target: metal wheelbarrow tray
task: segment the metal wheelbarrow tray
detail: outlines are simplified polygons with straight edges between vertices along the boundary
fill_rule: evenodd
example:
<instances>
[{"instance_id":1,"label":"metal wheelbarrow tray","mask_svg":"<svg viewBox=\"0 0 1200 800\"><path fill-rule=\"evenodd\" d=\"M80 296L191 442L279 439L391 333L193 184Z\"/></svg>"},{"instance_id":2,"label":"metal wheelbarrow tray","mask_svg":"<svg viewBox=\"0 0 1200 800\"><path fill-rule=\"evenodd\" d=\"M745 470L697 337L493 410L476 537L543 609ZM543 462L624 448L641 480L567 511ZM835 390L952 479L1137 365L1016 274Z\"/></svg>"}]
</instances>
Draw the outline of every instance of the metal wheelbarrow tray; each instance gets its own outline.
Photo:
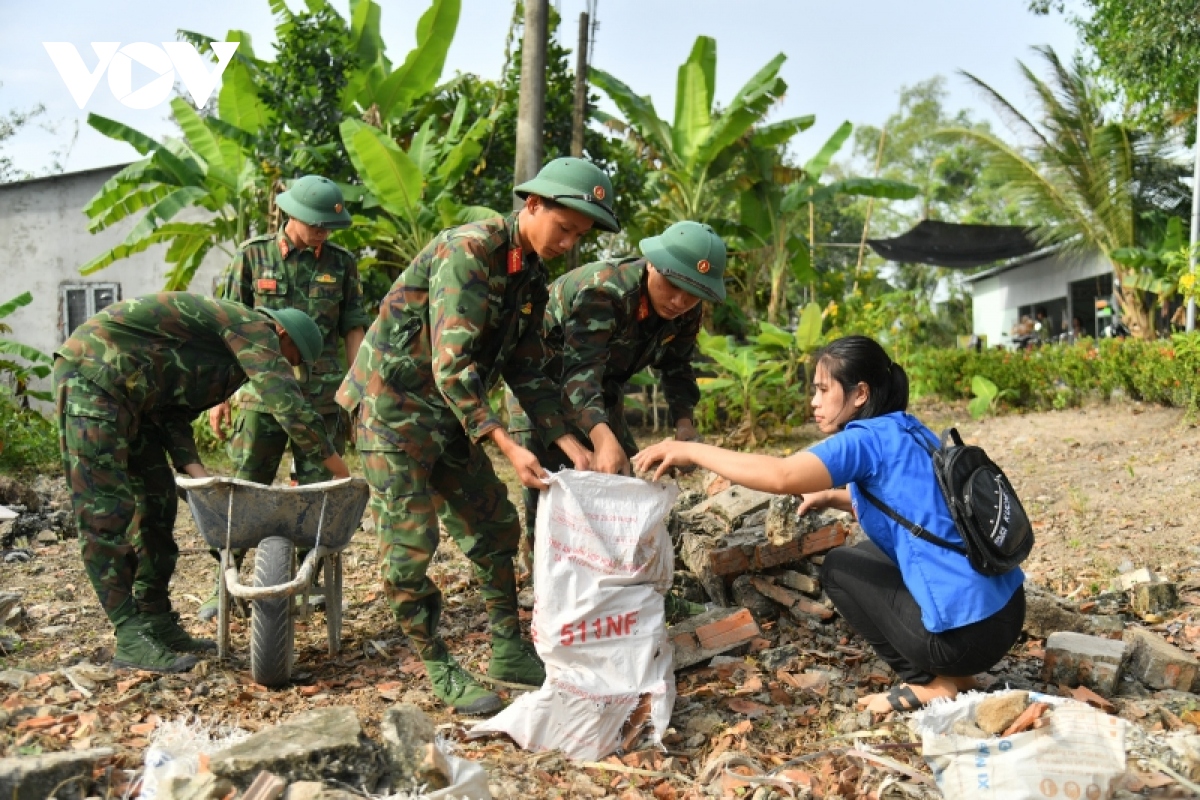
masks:
<instances>
[{"instance_id":1,"label":"metal wheelbarrow tray","mask_svg":"<svg viewBox=\"0 0 1200 800\"><path fill-rule=\"evenodd\" d=\"M325 594L329 654L334 656L340 649L342 569L340 555L359 526L369 495L369 486L362 478L349 478L296 487L266 486L235 478L211 477L197 479L180 477L176 483L186 491L188 504L200 533L208 545L220 551L222 579L219 584L218 655L223 659L228 657L231 597L252 601L251 636L251 672L256 682L268 687L288 684L294 659L293 595ZM241 585L232 551L256 548L254 586ZM316 566L324 560L324 588L310 589ZM296 570L295 547L312 548Z\"/></svg>"}]
</instances>

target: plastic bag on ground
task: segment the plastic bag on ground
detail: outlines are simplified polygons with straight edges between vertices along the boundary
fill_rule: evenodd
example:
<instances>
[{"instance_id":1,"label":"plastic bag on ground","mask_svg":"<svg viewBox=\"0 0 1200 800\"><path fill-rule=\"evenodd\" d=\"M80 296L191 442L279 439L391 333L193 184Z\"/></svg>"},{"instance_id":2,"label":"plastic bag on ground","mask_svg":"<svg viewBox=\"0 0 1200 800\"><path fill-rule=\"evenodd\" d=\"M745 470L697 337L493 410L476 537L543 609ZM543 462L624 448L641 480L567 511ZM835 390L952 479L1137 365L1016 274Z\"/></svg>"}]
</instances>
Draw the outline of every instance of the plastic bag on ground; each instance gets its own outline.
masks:
<instances>
[{"instance_id":1,"label":"plastic bag on ground","mask_svg":"<svg viewBox=\"0 0 1200 800\"><path fill-rule=\"evenodd\" d=\"M159 796L159 787L167 784L171 777L196 775L199 770L201 755L211 755L248 737L249 733L242 729L222 726L211 727L197 719L181 719L165 721L155 730L144 756L145 770L138 796L139 800L152 800Z\"/></svg>"},{"instance_id":2,"label":"plastic bag on ground","mask_svg":"<svg viewBox=\"0 0 1200 800\"><path fill-rule=\"evenodd\" d=\"M540 498L536 528L534 574L535 600L532 625L535 647L546 664L546 682L539 690L520 697L498 715L473 727L470 734L508 733L522 748L537 751L557 749L574 760L599 760L637 737L643 725L649 725L651 740L658 745L667 728L674 700L673 653L665 628L664 596L672 584L674 555L664 521L678 493L676 486L599 473L565 470L550 478L550 488Z\"/></svg>"},{"instance_id":3,"label":"plastic bag on ground","mask_svg":"<svg viewBox=\"0 0 1200 800\"><path fill-rule=\"evenodd\" d=\"M488 783L488 774L482 764L454 755L453 743L439 736L435 742L432 756L434 765L447 779L450 785L442 789L412 795L423 800L493 800Z\"/></svg>"},{"instance_id":4,"label":"plastic bag on ground","mask_svg":"<svg viewBox=\"0 0 1200 800\"><path fill-rule=\"evenodd\" d=\"M981 692L967 692L950 701L936 702L913 714L913 727L922 737L923 756L931 768L944 797L965 800L1021 800L1046 797L1100 799L1110 797L1126 767L1124 744L1126 722L1074 700L1030 692L1030 701L1047 703L1053 707L1044 727L1004 737L977 738L953 732L956 722L974 720L976 706L989 696Z\"/></svg>"}]
</instances>

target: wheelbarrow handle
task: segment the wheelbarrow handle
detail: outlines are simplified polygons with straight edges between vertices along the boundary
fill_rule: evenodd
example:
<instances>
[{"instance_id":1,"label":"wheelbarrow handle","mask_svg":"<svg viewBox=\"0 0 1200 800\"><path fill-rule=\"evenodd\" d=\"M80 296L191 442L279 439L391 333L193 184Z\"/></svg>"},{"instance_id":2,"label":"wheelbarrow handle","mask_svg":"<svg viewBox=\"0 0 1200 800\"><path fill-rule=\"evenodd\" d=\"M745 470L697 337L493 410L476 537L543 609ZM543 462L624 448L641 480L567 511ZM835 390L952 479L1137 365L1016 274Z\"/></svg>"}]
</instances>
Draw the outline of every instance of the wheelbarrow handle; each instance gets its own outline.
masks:
<instances>
[{"instance_id":1,"label":"wheelbarrow handle","mask_svg":"<svg viewBox=\"0 0 1200 800\"><path fill-rule=\"evenodd\" d=\"M338 551L323 546L319 546L309 551L302 563L295 578L287 583L264 587L247 586L240 583L238 579L238 570L232 566L225 571L225 581L229 593L235 597L245 600L256 600L292 596L309 586L318 561L325 556Z\"/></svg>"}]
</instances>

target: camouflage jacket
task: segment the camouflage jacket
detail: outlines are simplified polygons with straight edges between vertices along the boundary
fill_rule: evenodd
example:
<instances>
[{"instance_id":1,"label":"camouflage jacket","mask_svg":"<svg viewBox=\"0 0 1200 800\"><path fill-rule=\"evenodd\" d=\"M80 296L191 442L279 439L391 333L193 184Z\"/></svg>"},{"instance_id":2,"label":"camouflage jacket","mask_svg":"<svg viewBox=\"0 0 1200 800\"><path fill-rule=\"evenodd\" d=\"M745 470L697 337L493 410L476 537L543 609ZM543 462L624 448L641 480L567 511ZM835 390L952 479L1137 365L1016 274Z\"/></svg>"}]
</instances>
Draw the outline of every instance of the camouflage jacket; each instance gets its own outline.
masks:
<instances>
[{"instance_id":1,"label":"camouflage jacket","mask_svg":"<svg viewBox=\"0 0 1200 800\"><path fill-rule=\"evenodd\" d=\"M323 336L323 349L317 362L311 365L302 386L317 412L326 414L337 410L335 394L345 374L339 356L339 338L354 328L365 328L372 322L363 307L362 292L355 259L349 251L327 241L315 251L309 248L297 249L282 229L278 234L260 236L244 242L219 281L215 294L220 299L236 301L248 306L276 309L293 308L305 311L317 324ZM269 408L251 384L237 392L236 403L243 409L270 412Z\"/></svg>"},{"instance_id":2,"label":"camouflage jacket","mask_svg":"<svg viewBox=\"0 0 1200 800\"><path fill-rule=\"evenodd\" d=\"M129 408L136 418L149 419L167 432L167 448L176 467L200 462L190 425L198 413L225 400L247 380L266 401L268 408L301 451L323 460L336 452L325 431L321 416L309 405L283 354L272 322L264 315L240 304L175 291L131 299L109 306L78 327L55 354L75 365L83 375Z\"/></svg>"},{"instance_id":3,"label":"camouflage jacket","mask_svg":"<svg viewBox=\"0 0 1200 800\"><path fill-rule=\"evenodd\" d=\"M391 287L338 394L338 402L349 410L360 409L358 449L423 453L433 437L467 434L474 442L502 424L489 404L489 392L502 377L531 415L544 440L551 442L566 433L558 388L541 370L545 356L539 324L547 301L546 269L535 253L524 256L514 247L517 213L448 229L427 245Z\"/></svg>"},{"instance_id":4,"label":"camouflage jacket","mask_svg":"<svg viewBox=\"0 0 1200 800\"><path fill-rule=\"evenodd\" d=\"M674 320L664 320L654 310L647 291L647 260L639 257L590 263L559 278L549 288L550 297L543 320L543 334L549 357L545 371L558 383L574 414L574 422L587 434L596 424L609 423L608 413L620 403L626 381L648 366L661 370L662 384L672 419L690 418L700 395L691 361L702 314L701 305ZM521 429L524 421L514 412L514 429Z\"/></svg>"}]
</instances>

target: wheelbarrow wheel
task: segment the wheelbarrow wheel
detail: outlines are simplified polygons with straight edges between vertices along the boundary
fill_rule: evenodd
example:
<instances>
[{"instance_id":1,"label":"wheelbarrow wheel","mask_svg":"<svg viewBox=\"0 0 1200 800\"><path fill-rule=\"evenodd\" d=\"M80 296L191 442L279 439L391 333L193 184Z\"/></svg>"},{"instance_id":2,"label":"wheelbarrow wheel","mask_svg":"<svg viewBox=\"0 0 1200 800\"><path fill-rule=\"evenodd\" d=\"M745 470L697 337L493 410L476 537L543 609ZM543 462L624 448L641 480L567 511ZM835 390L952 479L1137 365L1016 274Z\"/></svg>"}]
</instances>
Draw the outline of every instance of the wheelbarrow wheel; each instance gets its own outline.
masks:
<instances>
[{"instance_id":1,"label":"wheelbarrow wheel","mask_svg":"<svg viewBox=\"0 0 1200 800\"><path fill-rule=\"evenodd\" d=\"M291 615L292 596L254 600L251 624L251 670L254 681L268 687L280 687L289 683L294 651L294 633ZM291 541L282 537L267 537L256 546L254 586L266 587L284 584L292 581L294 545Z\"/></svg>"}]
</instances>

